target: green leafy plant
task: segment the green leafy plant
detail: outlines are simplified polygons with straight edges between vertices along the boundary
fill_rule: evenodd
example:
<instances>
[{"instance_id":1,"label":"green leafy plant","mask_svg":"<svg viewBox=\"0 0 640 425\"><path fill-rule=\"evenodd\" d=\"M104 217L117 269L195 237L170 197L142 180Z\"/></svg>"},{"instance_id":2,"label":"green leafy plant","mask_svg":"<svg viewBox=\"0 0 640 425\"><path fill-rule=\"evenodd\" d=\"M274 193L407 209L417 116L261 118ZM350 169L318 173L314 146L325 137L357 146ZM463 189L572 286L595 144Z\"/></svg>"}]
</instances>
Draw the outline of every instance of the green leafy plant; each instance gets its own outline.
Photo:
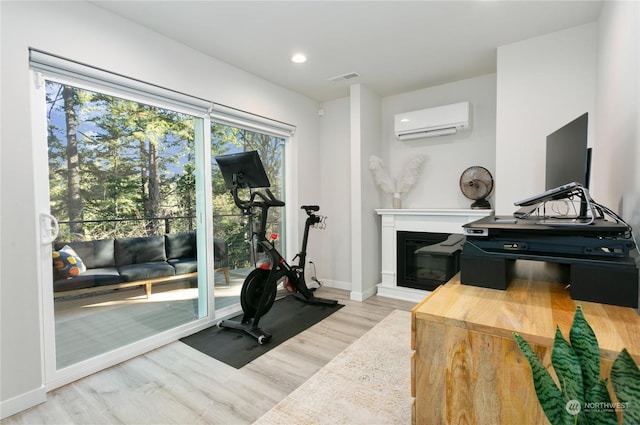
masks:
<instances>
[{"instance_id":1,"label":"green leafy plant","mask_svg":"<svg viewBox=\"0 0 640 425\"><path fill-rule=\"evenodd\" d=\"M598 343L595 334L585 318L580 305L578 304L569 335L570 343L565 339L557 326L552 350L551 361L559 382L559 387L524 338L517 333L513 334L518 345L530 365L535 389L540 404L546 416L553 425L575 424L588 425L595 424L610 425L618 425L617 411L622 411L623 425L640 425L640 370L627 350L623 349L616 359L612 367L610 377L617 401L613 402L607 387L608 379L600 379L600 355Z\"/></svg>"}]
</instances>

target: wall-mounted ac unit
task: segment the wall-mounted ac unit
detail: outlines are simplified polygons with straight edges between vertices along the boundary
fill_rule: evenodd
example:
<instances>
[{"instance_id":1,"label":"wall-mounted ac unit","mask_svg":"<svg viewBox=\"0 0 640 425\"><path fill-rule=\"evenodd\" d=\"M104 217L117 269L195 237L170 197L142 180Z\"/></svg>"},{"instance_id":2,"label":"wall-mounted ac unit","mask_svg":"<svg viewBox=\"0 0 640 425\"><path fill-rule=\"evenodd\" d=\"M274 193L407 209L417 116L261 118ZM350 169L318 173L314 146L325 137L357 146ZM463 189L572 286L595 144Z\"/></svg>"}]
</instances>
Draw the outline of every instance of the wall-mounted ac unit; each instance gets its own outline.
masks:
<instances>
[{"instance_id":1,"label":"wall-mounted ac unit","mask_svg":"<svg viewBox=\"0 0 640 425\"><path fill-rule=\"evenodd\" d=\"M469 128L469 122L470 102L462 102L454 104L399 114L395 115L395 135L400 140L408 140L454 134L461 130Z\"/></svg>"}]
</instances>

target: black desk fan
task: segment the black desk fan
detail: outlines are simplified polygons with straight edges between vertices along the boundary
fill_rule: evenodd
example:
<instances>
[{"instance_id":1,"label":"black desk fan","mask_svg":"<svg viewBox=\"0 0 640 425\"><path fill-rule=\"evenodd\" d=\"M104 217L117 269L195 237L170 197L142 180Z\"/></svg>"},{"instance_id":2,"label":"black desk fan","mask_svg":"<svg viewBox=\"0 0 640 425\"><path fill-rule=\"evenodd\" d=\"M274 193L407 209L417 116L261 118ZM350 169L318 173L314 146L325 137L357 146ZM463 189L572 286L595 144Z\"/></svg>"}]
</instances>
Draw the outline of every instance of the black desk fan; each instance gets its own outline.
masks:
<instances>
[{"instance_id":1,"label":"black desk fan","mask_svg":"<svg viewBox=\"0 0 640 425\"><path fill-rule=\"evenodd\" d=\"M491 193L493 189L493 178L490 172L485 168L481 166L471 166L464 171L460 178L460 188L464 196L474 201L471 205L471 209L491 209L491 205L486 199Z\"/></svg>"}]
</instances>

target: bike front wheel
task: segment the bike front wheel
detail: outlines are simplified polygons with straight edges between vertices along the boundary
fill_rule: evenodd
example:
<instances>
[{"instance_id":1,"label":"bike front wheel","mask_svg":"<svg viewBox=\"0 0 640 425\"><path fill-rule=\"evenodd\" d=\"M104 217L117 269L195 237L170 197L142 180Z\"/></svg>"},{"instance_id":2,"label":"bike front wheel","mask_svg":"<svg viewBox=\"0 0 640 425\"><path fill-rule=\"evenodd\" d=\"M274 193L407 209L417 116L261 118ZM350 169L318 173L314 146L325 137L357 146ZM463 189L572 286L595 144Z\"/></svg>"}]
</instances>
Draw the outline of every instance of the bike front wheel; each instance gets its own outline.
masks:
<instances>
[{"instance_id":1,"label":"bike front wheel","mask_svg":"<svg viewBox=\"0 0 640 425\"><path fill-rule=\"evenodd\" d=\"M258 309L260 301L265 291L270 291L261 312L261 315L266 314L272 306L275 300L277 292L277 285L267 285L270 270L259 269L255 269L248 275L243 284L241 291L240 299L243 312L250 317L254 318Z\"/></svg>"}]
</instances>

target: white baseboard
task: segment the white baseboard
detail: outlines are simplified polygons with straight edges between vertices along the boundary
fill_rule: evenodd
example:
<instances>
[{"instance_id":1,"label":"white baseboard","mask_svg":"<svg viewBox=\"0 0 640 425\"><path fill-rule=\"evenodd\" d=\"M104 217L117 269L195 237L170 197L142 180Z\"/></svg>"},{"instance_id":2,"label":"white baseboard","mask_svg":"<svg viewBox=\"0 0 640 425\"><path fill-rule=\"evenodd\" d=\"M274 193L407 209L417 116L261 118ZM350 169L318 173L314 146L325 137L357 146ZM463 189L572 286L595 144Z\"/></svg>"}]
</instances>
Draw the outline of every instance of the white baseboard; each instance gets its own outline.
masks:
<instances>
[{"instance_id":1,"label":"white baseboard","mask_svg":"<svg viewBox=\"0 0 640 425\"><path fill-rule=\"evenodd\" d=\"M321 280L324 286L343 290L350 291L350 299L352 300L361 302L372 296L376 295L377 291L377 287L373 287L364 292L360 292L352 291L352 286L350 282L338 281L332 280L326 279L328 280Z\"/></svg>"},{"instance_id":2,"label":"white baseboard","mask_svg":"<svg viewBox=\"0 0 640 425\"><path fill-rule=\"evenodd\" d=\"M34 406L46 402L46 391L44 386L43 386L17 396L0 402L0 420L8 417Z\"/></svg>"},{"instance_id":3,"label":"white baseboard","mask_svg":"<svg viewBox=\"0 0 640 425\"><path fill-rule=\"evenodd\" d=\"M407 301L412 302L418 303L420 302L432 292L430 291L426 291L409 288L401 287L390 287L380 284L377 287L379 296Z\"/></svg>"},{"instance_id":4,"label":"white baseboard","mask_svg":"<svg viewBox=\"0 0 640 425\"><path fill-rule=\"evenodd\" d=\"M361 302L377 294L377 287L375 286L363 292L361 292L351 291L350 295L350 299L352 300Z\"/></svg>"},{"instance_id":5,"label":"white baseboard","mask_svg":"<svg viewBox=\"0 0 640 425\"><path fill-rule=\"evenodd\" d=\"M338 289L350 291L352 286L350 282L339 281L327 279L320 279L324 286ZM312 285L311 283L310 286Z\"/></svg>"}]
</instances>

